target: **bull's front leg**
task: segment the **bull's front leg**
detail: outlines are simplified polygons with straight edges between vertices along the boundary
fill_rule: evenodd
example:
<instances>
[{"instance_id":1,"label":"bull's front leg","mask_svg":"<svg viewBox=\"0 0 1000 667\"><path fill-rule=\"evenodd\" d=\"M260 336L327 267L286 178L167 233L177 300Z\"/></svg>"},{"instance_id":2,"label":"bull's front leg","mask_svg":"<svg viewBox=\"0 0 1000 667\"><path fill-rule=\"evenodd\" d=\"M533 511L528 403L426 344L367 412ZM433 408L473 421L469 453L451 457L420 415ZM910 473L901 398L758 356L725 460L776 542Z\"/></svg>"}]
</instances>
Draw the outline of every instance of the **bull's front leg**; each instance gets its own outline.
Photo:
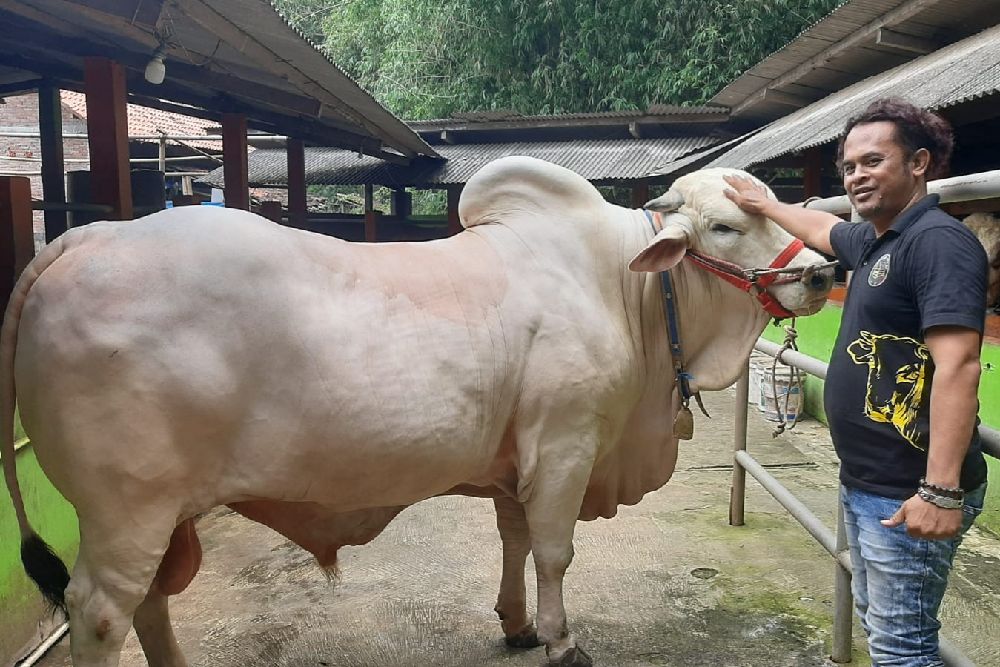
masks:
<instances>
[{"instance_id":1,"label":"bull's front leg","mask_svg":"<svg viewBox=\"0 0 1000 667\"><path fill-rule=\"evenodd\" d=\"M514 499L505 497L494 499L498 528L502 542L503 552L503 566L501 582L495 610L499 616L507 645L516 648L532 648L540 645L534 625L526 610L525 573L526 558L531 549L528 527L522 505Z\"/></svg>"},{"instance_id":2,"label":"bull's front leg","mask_svg":"<svg viewBox=\"0 0 1000 667\"><path fill-rule=\"evenodd\" d=\"M531 549L536 569L538 594L537 611L537 632L539 640L545 644L550 667L591 667L592 662L569 631L563 599L563 581L564 575L573 558L573 537L576 522L591 473L596 446L588 447L585 438L576 436L568 440L564 432L551 441L542 440L546 449L540 452L533 490L525 505L525 513L529 528Z\"/></svg>"}]
</instances>

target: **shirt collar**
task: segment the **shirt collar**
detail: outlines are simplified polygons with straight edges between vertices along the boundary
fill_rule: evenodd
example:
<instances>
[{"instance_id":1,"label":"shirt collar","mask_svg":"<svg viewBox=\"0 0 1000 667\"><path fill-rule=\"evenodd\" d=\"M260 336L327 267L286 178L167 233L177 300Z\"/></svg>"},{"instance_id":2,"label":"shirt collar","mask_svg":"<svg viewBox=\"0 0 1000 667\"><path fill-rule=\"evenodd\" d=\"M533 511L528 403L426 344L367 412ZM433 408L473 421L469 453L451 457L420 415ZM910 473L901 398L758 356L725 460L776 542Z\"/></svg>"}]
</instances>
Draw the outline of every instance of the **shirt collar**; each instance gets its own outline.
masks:
<instances>
[{"instance_id":1,"label":"shirt collar","mask_svg":"<svg viewBox=\"0 0 1000 667\"><path fill-rule=\"evenodd\" d=\"M898 235L900 235L919 218L930 209L936 207L939 203L940 198L938 194L928 194L919 200L899 215L887 231L893 231Z\"/></svg>"}]
</instances>

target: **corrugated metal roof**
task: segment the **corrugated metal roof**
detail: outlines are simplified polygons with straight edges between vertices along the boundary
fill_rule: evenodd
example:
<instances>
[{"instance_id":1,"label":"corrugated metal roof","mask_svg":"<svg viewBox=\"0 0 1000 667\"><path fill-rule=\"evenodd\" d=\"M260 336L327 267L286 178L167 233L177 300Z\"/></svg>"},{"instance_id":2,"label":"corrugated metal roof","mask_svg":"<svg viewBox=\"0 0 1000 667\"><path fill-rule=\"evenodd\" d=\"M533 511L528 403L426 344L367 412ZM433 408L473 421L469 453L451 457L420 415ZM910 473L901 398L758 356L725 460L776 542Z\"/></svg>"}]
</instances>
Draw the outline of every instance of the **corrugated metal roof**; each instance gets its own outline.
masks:
<instances>
[{"instance_id":1,"label":"corrugated metal roof","mask_svg":"<svg viewBox=\"0 0 1000 667\"><path fill-rule=\"evenodd\" d=\"M712 161L708 166L726 166L740 168L762 163L779 156L828 142L837 139L849 117L860 112L873 100L884 97L901 97L927 109L945 108L1000 91L1000 25L979 34L846 88L774 122L730 151Z\"/></svg>"},{"instance_id":2,"label":"corrugated metal roof","mask_svg":"<svg viewBox=\"0 0 1000 667\"><path fill-rule=\"evenodd\" d=\"M707 106L693 106L689 107L674 105L655 104L644 110L613 111L540 115L525 115L512 111L495 111L455 113L451 118L407 121L410 127L418 131L435 128L450 128L457 124L510 122L525 123L567 121L601 119L635 119L653 116L665 116L664 120L669 121L671 116L725 116L729 113L727 107L717 105Z\"/></svg>"},{"instance_id":3,"label":"corrugated metal roof","mask_svg":"<svg viewBox=\"0 0 1000 667\"><path fill-rule=\"evenodd\" d=\"M570 169L591 181L634 180L651 176L662 166L684 155L721 141L717 136L700 135L655 139L509 143L441 145L438 152L447 160L420 159L409 165L392 164L340 149L306 148L306 180L307 184L350 185L370 183L392 187L411 186L440 186L464 183L485 164L499 158L514 155L526 155L546 160ZM255 186L287 186L287 164L285 150L259 149L249 156L249 182ZM223 183L223 172L220 167L201 180L216 185Z\"/></svg>"},{"instance_id":4,"label":"corrugated metal roof","mask_svg":"<svg viewBox=\"0 0 1000 667\"><path fill-rule=\"evenodd\" d=\"M734 107L768 83L826 49L832 44L848 36L859 28L901 4L907 0L853 0L841 4L825 17L803 31L798 37L751 68L726 86L711 99L711 103ZM817 37L806 42L805 37Z\"/></svg>"},{"instance_id":5,"label":"corrugated metal roof","mask_svg":"<svg viewBox=\"0 0 1000 667\"><path fill-rule=\"evenodd\" d=\"M206 128L213 124L210 121L134 104L127 104L127 122L130 135L146 135L151 136L160 133L177 136L197 136L210 134ZM82 93L63 90L60 94L61 103L71 110L74 114L83 119L87 118L86 96ZM217 140L185 140L187 145L210 150L222 151L222 142ZM155 140L144 140L151 142Z\"/></svg>"},{"instance_id":6,"label":"corrugated metal roof","mask_svg":"<svg viewBox=\"0 0 1000 667\"><path fill-rule=\"evenodd\" d=\"M706 165L715 157L725 152L732 147L741 143L764 129L764 127L755 129L744 135L705 148L701 148L686 155L679 157L664 165L652 175L656 176L674 175L678 176Z\"/></svg>"},{"instance_id":7,"label":"corrugated metal roof","mask_svg":"<svg viewBox=\"0 0 1000 667\"><path fill-rule=\"evenodd\" d=\"M314 143L360 150L381 158L392 152L404 155L435 155L436 151L291 28L267 0L175 0L170 2L139 0L20 0L0 4L0 81L16 84L12 92L31 90L44 82L77 91L84 88L84 55L113 58L127 71L129 100L147 106L218 121L224 112L245 113L252 128L301 138ZM143 72L153 52L165 55L166 79L157 86L144 80Z\"/></svg>"},{"instance_id":8,"label":"corrugated metal roof","mask_svg":"<svg viewBox=\"0 0 1000 667\"><path fill-rule=\"evenodd\" d=\"M731 106L734 116L765 122L779 117L788 112L790 100L780 98L780 93L787 93L803 100L801 106L870 76L918 57L920 45L935 48L966 38L994 25L1000 20L1000 0L851 0L842 4L787 45L759 63L722 89L709 103ZM893 46L892 34L915 43L907 47ZM887 29L890 43L879 43L878 38ZM769 99L766 90L779 93L776 99Z\"/></svg>"}]
</instances>

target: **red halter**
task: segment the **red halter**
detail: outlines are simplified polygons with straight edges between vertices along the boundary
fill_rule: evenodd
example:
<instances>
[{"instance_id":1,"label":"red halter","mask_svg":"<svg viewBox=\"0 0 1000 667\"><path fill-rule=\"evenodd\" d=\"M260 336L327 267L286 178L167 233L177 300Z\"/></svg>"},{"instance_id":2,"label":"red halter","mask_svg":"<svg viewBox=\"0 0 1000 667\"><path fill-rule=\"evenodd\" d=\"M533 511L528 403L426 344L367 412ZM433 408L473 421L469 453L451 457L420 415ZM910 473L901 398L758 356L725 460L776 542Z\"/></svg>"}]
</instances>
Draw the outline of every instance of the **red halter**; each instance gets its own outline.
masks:
<instances>
[{"instance_id":1,"label":"red halter","mask_svg":"<svg viewBox=\"0 0 1000 667\"><path fill-rule=\"evenodd\" d=\"M730 262L689 250L685 257L698 266L714 274L745 292L753 294L767 313L779 319L794 317L794 314L786 309L765 290L769 286L789 283L799 281L799 275L778 279L779 273L770 270L785 268L806 246L800 239L794 239L771 263L766 270L746 269Z\"/></svg>"}]
</instances>

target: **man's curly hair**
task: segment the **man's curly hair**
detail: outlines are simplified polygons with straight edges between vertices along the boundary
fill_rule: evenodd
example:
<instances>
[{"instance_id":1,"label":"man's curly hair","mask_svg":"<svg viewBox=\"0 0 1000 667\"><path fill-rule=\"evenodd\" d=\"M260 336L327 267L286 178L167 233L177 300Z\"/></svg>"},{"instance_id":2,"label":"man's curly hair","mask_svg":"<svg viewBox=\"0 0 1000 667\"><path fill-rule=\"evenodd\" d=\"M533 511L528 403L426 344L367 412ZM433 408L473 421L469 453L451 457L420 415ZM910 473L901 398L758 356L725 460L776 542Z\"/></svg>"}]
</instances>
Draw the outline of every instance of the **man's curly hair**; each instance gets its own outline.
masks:
<instances>
[{"instance_id":1,"label":"man's curly hair","mask_svg":"<svg viewBox=\"0 0 1000 667\"><path fill-rule=\"evenodd\" d=\"M838 171L843 159L844 141L851 130L856 126L862 124L886 121L895 124L895 140L904 150L905 157L909 160L920 147L926 149L931 157L927 173L927 181L947 175L954 142L953 133L950 124L939 115L923 109L899 98L882 98L874 101L862 112L848 121L839 139L837 151L837 159Z\"/></svg>"}]
</instances>

